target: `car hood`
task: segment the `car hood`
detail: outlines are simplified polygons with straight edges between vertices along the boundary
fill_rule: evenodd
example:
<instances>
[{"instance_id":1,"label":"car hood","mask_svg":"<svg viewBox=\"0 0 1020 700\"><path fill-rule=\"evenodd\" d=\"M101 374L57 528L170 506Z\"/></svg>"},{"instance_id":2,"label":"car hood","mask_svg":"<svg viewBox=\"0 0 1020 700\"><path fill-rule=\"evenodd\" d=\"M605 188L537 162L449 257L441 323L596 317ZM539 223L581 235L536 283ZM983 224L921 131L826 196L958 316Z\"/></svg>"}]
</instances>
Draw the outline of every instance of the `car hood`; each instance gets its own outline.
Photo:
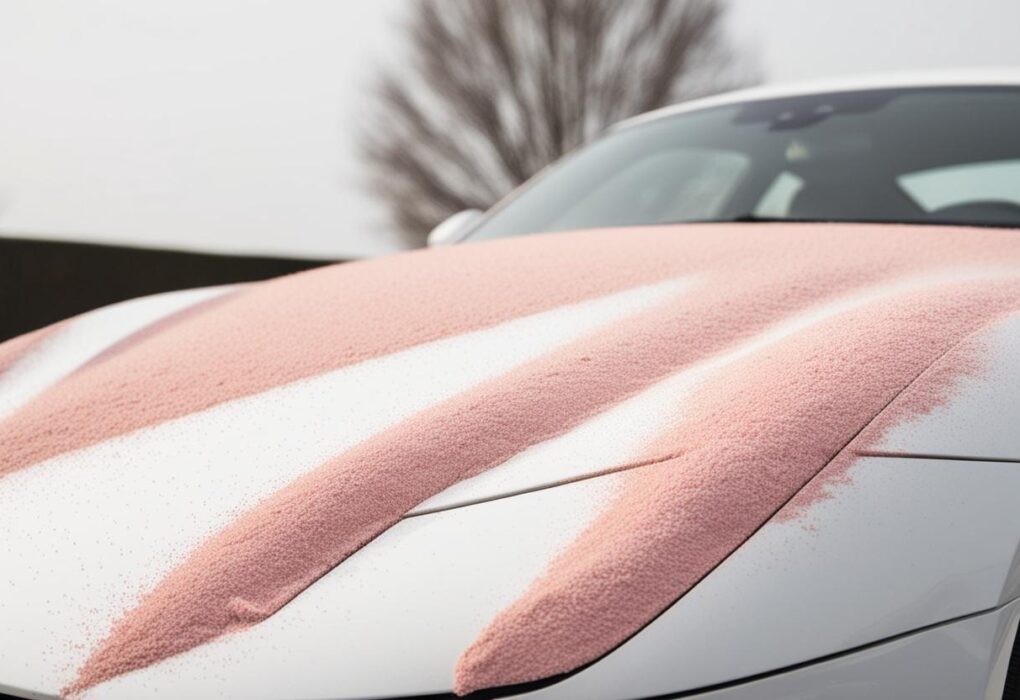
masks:
<instances>
[{"instance_id":1,"label":"car hood","mask_svg":"<svg viewBox=\"0 0 1020 700\"><path fill-rule=\"evenodd\" d=\"M254 285L174 293L108 307L0 346L0 552L0 624L16 649L0 659L0 688L104 697L139 697L169 685L193 697L333 697L479 690L557 678L601 658L709 583L721 564L786 507L809 511L828 497L815 476L844 474L865 455L1020 456L991 424L983 431L945 430L946 421L966 427L1005 368L988 369L980 342L1020 311L1020 241L1012 231L895 226L754 224L657 227L555 234L418 252L326 268ZM346 671L323 662L323 650L344 649ZM967 404L958 394L965 380L977 386Z\"/></svg>"}]
</instances>

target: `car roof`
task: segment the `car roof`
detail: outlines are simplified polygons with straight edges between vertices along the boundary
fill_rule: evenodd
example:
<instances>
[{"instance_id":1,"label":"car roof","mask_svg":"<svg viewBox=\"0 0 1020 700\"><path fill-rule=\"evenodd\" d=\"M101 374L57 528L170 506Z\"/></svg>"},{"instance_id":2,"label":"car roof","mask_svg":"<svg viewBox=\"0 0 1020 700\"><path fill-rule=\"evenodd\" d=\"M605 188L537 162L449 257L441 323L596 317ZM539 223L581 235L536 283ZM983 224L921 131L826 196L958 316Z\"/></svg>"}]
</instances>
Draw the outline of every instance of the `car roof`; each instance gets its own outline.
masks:
<instances>
[{"instance_id":1,"label":"car roof","mask_svg":"<svg viewBox=\"0 0 1020 700\"><path fill-rule=\"evenodd\" d=\"M965 70L950 70L856 76L777 84L768 84L724 93L671 105L632 117L615 124L610 130L622 129L679 114L726 105L778 98L842 92L853 92L878 89L896 89L948 87L1012 86L1020 88L1020 68L1003 67Z\"/></svg>"}]
</instances>

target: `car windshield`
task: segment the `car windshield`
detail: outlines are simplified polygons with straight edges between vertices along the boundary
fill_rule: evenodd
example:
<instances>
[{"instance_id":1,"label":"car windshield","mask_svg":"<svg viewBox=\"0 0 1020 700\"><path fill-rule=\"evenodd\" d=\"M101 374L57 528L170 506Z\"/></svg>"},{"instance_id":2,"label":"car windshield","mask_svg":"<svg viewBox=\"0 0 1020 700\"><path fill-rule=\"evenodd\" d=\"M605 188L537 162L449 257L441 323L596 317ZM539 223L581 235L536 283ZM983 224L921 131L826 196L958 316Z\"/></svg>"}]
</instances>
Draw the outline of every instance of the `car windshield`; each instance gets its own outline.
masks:
<instances>
[{"instance_id":1,"label":"car windshield","mask_svg":"<svg viewBox=\"0 0 1020 700\"><path fill-rule=\"evenodd\" d=\"M1007 87L872 90L771 99L715 107L659 118L614 130L536 178L497 207L472 231L471 240L574 229L672 223L772 220L887 222L1020 226L1020 89Z\"/></svg>"}]
</instances>

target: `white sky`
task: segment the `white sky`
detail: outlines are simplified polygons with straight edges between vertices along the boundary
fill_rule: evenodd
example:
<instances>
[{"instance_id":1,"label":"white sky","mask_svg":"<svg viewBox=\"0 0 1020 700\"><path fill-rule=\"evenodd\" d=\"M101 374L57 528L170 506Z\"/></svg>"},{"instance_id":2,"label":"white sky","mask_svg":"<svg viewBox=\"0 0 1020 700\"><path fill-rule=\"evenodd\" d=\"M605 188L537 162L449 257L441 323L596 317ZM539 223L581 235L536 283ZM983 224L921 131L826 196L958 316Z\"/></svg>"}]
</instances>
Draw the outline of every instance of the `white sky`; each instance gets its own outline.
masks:
<instances>
[{"instance_id":1,"label":"white sky","mask_svg":"<svg viewBox=\"0 0 1020 700\"><path fill-rule=\"evenodd\" d=\"M384 227L381 209L359 188L360 168L355 156L357 125L365 123L366 87L376 64L398 62L402 44L395 26L406 0L0 0L0 229L11 234L212 250L338 257L379 253L396 244ZM881 71L976 66L1020 66L1020 1L1000 0L734 0L728 26L735 40L756 56L769 82Z\"/></svg>"}]
</instances>

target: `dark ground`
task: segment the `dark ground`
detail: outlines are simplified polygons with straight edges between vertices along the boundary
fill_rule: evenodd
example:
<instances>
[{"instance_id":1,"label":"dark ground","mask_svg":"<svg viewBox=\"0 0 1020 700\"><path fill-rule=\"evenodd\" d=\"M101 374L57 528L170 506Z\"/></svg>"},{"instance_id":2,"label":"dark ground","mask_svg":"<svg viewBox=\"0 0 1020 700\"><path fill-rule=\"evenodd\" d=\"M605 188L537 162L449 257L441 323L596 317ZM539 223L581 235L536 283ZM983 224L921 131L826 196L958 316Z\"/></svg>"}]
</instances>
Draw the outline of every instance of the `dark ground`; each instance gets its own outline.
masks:
<instances>
[{"instance_id":1,"label":"dark ground","mask_svg":"<svg viewBox=\"0 0 1020 700\"><path fill-rule=\"evenodd\" d=\"M23 333L94 308L135 297L172 290L265 279L324 265L334 261L208 254L113 246L0 237L0 342Z\"/></svg>"}]
</instances>

